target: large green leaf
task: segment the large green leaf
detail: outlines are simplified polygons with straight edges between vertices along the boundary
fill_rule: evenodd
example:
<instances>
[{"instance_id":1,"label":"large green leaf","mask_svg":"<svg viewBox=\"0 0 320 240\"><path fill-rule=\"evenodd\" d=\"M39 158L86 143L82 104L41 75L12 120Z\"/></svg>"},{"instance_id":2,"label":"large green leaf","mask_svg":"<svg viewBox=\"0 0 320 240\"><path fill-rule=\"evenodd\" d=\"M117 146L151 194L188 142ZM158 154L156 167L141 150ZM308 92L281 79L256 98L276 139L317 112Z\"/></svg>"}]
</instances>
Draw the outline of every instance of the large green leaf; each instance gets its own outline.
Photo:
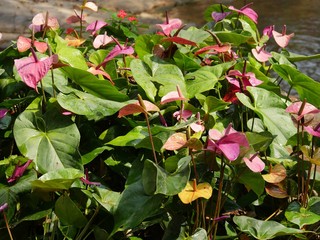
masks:
<instances>
[{"instance_id":1,"label":"large green leaf","mask_svg":"<svg viewBox=\"0 0 320 240\"><path fill-rule=\"evenodd\" d=\"M252 37L250 33L245 31L240 33L234 32L215 32L215 33L220 41L223 42L228 42L238 46L239 45L246 42Z\"/></svg>"},{"instance_id":2,"label":"large green leaf","mask_svg":"<svg viewBox=\"0 0 320 240\"><path fill-rule=\"evenodd\" d=\"M95 96L91 94L87 93L68 87L64 87L65 92L61 93L57 96L57 100L61 107L73 113L86 116L90 120L99 120L107 116L113 115L118 111L124 106L128 104L128 102L121 102L104 99Z\"/></svg>"},{"instance_id":3,"label":"large green leaf","mask_svg":"<svg viewBox=\"0 0 320 240\"><path fill-rule=\"evenodd\" d=\"M242 232L246 233L255 238L261 240L267 239L271 239L279 236L292 235L302 234L303 232L304 231L298 229L285 227L285 226L277 222L273 221L264 221L245 216L234 216L233 220L234 222Z\"/></svg>"},{"instance_id":4,"label":"large green leaf","mask_svg":"<svg viewBox=\"0 0 320 240\"><path fill-rule=\"evenodd\" d=\"M313 212L309 210L309 206L308 208L301 207L301 206L298 202L294 201L296 202L292 202L288 207L285 213L285 218L286 216L287 220L298 225L300 229L304 227L306 225L310 225L316 223L320 221L320 215Z\"/></svg>"},{"instance_id":5,"label":"large green leaf","mask_svg":"<svg viewBox=\"0 0 320 240\"><path fill-rule=\"evenodd\" d=\"M111 190L97 187L96 189L95 187L95 193L93 193L93 197L108 211L112 213L114 208L117 204L119 200L120 196L120 193L112 191Z\"/></svg>"},{"instance_id":6,"label":"large green leaf","mask_svg":"<svg viewBox=\"0 0 320 240\"><path fill-rule=\"evenodd\" d=\"M242 93L237 93L237 96L241 103L251 109L259 116L270 133L275 137L273 142L271 145L274 157L281 157L280 152L275 150L277 146L274 146L274 144L284 146L289 138L296 133L296 129L294 126L290 116L285 110L287 106L286 105L279 96L274 93L261 88L253 87L247 87L248 92L250 93L253 99L253 103L249 97Z\"/></svg>"},{"instance_id":7,"label":"large green leaf","mask_svg":"<svg viewBox=\"0 0 320 240\"><path fill-rule=\"evenodd\" d=\"M320 107L320 100L319 96L320 88L320 83L314 80L293 67L283 64L277 65L279 64L273 64L273 69L278 73L280 77L287 81L297 92L302 100L304 99L308 102L316 106L316 107Z\"/></svg>"},{"instance_id":8,"label":"large green leaf","mask_svg":"<svg viewBox=\"0 0 320 240\"><path fill-rule=\"evenodd\" d=\"M41 98L37 98L24 112L19 115L15 122L13 130L15 140L21 153L27 157L33 160L40 172L43 173L65 167L71 167L79 169L82 169L78 148L80 140L80 134L77 127L70 119L71 118L62 115L59 110L53 107L43 114L40 112L40 102Z\"/></svg>"},{"instance_id":9,"label":"large green leaf","mask_svg":"<svg viewBox=\"0 0 320 240\"><path fill-rule=\"evenodd\" d=\"M87 222L87 220L81 211L75 203L71 200L69 196L65 195L61 195L58 199L55 204L55 208L54 211L63 225L72 226L80 228L84 226Z\"/></svg>"},{"instance_id":10,"label":"large green leaf","mask_svg":"<svg viewBox=\"0 0 320 240\"><path fill-rule=\"evenodd\" d=\"M143 59L144 54L145 55L152 54L154 46L159 43L163 36L159 35L149 35L144 34L140 35L136 38L134 49L135 47L135 51L138 55L140 59Z\"/></svg>"},{"instance_id":11,"label":"large green leaf","mask_svg":"<svg viewBox=\"0 0 320 240\"><path fill-rule=\"evenodd\" d=\"M90 72L83 70L71 67L63 67L62 70L72 81L79 85L86 91L89 93L101 98L111 100L118 101L122 102L128 100L128 97L124 94L120 93L115 86L112 85L109 81L105 80L100 80L92 74Z\"/></svg>"},{"instance_id":12,"label":"large green leaf","mask_svg":"<svg viewBox=\"0 0 320 240\"><path fill-rule=\"evenodd\" d=\"M130 171L129 176L126 183L126 188L121 194L118 204L114 212L114 228L112 234L122 230L126 230L137 226L145 219L153 216L158 213L161 209L161 203L163 199L163 195L158 194L156 195L147 195L144 190L141 177L142 175L143 163L138 159L133 165Z\"/></svg>"},{"instance_id":13,"label":"large green leaf","mask_svg":"<svg viewBox=\"0 0 320 240\"><path fill-rule=\"evenodd\" d=\"M175 172L169 173L164 169L150 160L146 160L144 164L144 168L142 174L142 180L146 193L151 194L158 194L158 193L171 196L175 195L182 191L186 185L189 179L190 175L190 168L189 164L191 159L190 155L179 160L177 168Z\"/></svg>"},{"instance_id":14,"label":"large green leaf","mask_svg":"<svg viewBox=\"0 0 320 240\"><path fill-rule=\"evenodd\" d=\"M40 177L39 179L35 180L31 183L33 189L37 189L43 191L51 191L68 190L75 181L85 175L82 172L77 169L69 168L65 168L63 169L54 170L49 172L48 172Z\"/></svg>"},{"instance_id":15,"label":"large green leaf","mask_svg":"<svg viewBox=\"0 0 320 240\"><path fill-rule=\"evenodd\" d=\"M253 172L247 168L241 170L241 174L238 175L238 181L246 186L247 189L252 189L253 192L258 196L259 196L264 192L265 182L260 173L257 173Z\"/></svg>"}]
</instances>

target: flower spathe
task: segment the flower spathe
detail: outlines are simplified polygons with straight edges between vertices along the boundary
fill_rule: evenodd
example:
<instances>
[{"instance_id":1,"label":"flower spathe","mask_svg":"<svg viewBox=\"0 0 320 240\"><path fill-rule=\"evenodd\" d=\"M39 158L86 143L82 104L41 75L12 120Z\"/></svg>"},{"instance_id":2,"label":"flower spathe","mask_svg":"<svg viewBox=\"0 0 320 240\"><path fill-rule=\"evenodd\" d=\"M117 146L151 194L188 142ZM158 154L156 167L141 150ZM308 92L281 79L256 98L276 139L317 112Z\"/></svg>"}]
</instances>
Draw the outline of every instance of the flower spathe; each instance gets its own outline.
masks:
<instances>
[{"instance_id":1,"label":"flower spathe","mask_svg":"<svg viewBox=\"0 0 320 240\"><path fill-rule=\"evenodd\" d=\"M245 157L243 159L245 163L250 170L254 172L261 172L263 171L265 167L265 163L259 158L257 154L251 154L250 153L249 158Z\"/></svg>"},{"instance_id":2,"label":"flower spathe","mask_svg":"<svg viewBox=\"0 0 320 240\"><path fill-rule=\"evenodd\" d=\"M161 28L163 33L167 36L170 36L171 31L177 29L179 29L182 25L182 21L180 19L176 18L172 19L169 19L167 23L160 24L156 24L157 27Z\"/></svg>"},{"instance_id":3,"label":"flower spathe","mask_svg":"<svg viewBox=\"0 0 320 240\"><path fill-rule=\"evenodd\" d=\"M160 104L163 104L171 102L178 101L178 100L183 101L187 100L182 93L180 88L178 84L177 86L177 90L176 91L172 91L168 93L161 98L161 100Z\"/></svg>"},{"instance_id":4,"label":"flower spathe","mask_svg":"<svg viewBox=\"0 0 320 240\"><path fill-rule=\"evenodd\" d=\"M229 124L228 126L222 133L215 129L213 129L209 130L209 135L207 149L215 152L218 154L223 154L228 160L233 161L237 159L240 153L240 146L249 147L249 144L244 133L238 132L232 128L232 124Z\"/></svg>"},{"instance_id":5,"label":"flower spathe","mask_svg":"<svg viewBox=\"0 0 320 240\"><path fill-rule=\"evenodd\" d=\"M20 178L24 173L28 167L32 162L32 160L28 160L25 164L21 165L19 165L19 164L15 166L15 168L11 177L7 179L7 182L10 183L14 182Z\"/></svg>"},{"instance_id":6,"label":"flower spathe","mask_svg":"<svg viewBox=\"0 0 320 240\"><path fill-rule=\"evenodd\" d=\"M246 5L240 9L236 9L234 6L230 6L229 9L244 15L248 17L254 22L257 24L258 20L258 15L252 8L248 7L250 6L254 3L250 3Z\"/></svg>"},{"instance_id":7,"label":"flower spathe","mask_svg":"<svg viewBox=\"0 0 320 240\"><path fill-rule=\"evenodd\" d=\"M282 31L282 33L280 33L274 30L273 29L272 34L276 42L280 47L284 48L288 45L290 40L294 35L294 33L288 34L286 34L286 25L284 25Z\"/></svg>"},{"instance_id":8,"label":"flower spathe","mask_svg":"<svg viewBox=\"0 0 320 240\"><path fill-rule=\"evenodd\" d=\"M50 69L52 65L52 64L57 62L58 57L57 55L53 55L49 57L45 57L38 60L35 56L25 57L27 58L16 59L14 60L15 66L23 82L28 86L38 91L37 89L37 85L47 73Z\"/></svg>"}]
</instances>

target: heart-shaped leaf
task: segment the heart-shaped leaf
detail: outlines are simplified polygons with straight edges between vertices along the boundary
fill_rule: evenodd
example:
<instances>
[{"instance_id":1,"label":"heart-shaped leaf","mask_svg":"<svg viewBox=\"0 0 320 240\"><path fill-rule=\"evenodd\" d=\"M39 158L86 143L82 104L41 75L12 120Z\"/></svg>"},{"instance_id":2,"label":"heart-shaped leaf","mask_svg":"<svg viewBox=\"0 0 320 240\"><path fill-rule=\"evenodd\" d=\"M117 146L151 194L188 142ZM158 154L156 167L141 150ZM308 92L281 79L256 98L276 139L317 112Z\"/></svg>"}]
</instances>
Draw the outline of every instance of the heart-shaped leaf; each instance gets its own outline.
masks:
<instances>
[{"instance_id":1,"label":"heart-shaped leaf","mask_svg":"<svg viewBox=\"0 0 320 240\"><path fill-rule=\"evenodd\" d=\"M212 196L212 188L210 184L206 182L202 183L201 183L197 185L195 181L189 181L183 191L178 194L178 195L180 199L184 204L188 204L195 200L199 198L203 198L208 199Z\"/></svg>"}]
</instances>

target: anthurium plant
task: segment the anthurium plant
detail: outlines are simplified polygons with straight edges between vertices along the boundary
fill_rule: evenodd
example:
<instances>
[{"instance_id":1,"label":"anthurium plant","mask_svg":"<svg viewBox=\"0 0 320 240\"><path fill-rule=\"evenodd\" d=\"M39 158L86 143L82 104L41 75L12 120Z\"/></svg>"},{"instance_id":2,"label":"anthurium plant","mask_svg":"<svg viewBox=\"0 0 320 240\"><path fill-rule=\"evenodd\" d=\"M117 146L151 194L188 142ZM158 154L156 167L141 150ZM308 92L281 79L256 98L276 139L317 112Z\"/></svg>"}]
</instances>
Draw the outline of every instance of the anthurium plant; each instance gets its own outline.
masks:
<instances>
[{"instance_id":1,"label":"anthurium plant","mask_svg":"<svg viewBox=\"0 0 320 240\"><path fill-rule=\"evenodd\" d=\"M66 16L70 28L62 29L58 20L48 12L37 14L29 24L30 32L12 40L12 44L0 52L0 239L169 239L319 239L320 223L320 84L300 71L295 63L320 57L319 55L307 56L289 51L293 33L288 33L285 26L258 26L259 20L252 3L239 9L221 4L210 5L203 15L208 23L201 27L187 27L181 20L167 15L165 20L146 31L135 17L122 10L101 21L86 22L86 11L100 11L94 2L83 1L73 16ZM281 81L286 82L287 89L282 89Z\"/></svg>"}]
</instances>

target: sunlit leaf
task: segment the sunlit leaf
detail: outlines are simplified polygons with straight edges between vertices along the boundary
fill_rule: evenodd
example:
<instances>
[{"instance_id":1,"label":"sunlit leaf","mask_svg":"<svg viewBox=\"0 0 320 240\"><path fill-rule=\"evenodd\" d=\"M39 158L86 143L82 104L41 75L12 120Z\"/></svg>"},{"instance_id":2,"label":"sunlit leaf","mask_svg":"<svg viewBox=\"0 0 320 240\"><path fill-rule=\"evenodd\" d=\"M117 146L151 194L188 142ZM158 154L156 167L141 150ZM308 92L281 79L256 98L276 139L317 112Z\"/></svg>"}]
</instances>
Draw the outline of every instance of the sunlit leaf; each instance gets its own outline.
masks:
<instances>
[{"instance_id":1,"label":"sunlit leaf","mask_svg":"<svg viewBox=\"0 0 320 240\"><path fill-rule=\"evenodd\" d=\"M164 144L162 148L167 150L171 150L171 151L179 149L183 147L184 147L187 142L187 138L185 133L177 132L179 133L175 133L169 137L165 144Z\"/></svg>"},{"instance_id":2,"label":"sunlit leaf","mask_svg":"<svg viewBox=\"0 0 320 240\"><path fill-rule=\"evenodd\" d=\"M279 183L285 179L287 175L286 172L286 170L283 165L279 164L278 164L273 167L271 166L268 174L263 174L262 176L265 181L269 183Z\"/></svg>"},{"instance_id":3,"label":"sunlit leaf","mask_svg":"<svg viewBox=\"0 0 320 240\"><path fill-rule=\"evenodd\" d=\"M188 204L195 200L199 198L203 198L208 199L211 197L212 193L212 188L210 184L205 182L204 183L200 183L197 185L195 181L189 181L183 191L178 194L178 195L180 199L184 204Z\"/></svg>"}]
</instances>

